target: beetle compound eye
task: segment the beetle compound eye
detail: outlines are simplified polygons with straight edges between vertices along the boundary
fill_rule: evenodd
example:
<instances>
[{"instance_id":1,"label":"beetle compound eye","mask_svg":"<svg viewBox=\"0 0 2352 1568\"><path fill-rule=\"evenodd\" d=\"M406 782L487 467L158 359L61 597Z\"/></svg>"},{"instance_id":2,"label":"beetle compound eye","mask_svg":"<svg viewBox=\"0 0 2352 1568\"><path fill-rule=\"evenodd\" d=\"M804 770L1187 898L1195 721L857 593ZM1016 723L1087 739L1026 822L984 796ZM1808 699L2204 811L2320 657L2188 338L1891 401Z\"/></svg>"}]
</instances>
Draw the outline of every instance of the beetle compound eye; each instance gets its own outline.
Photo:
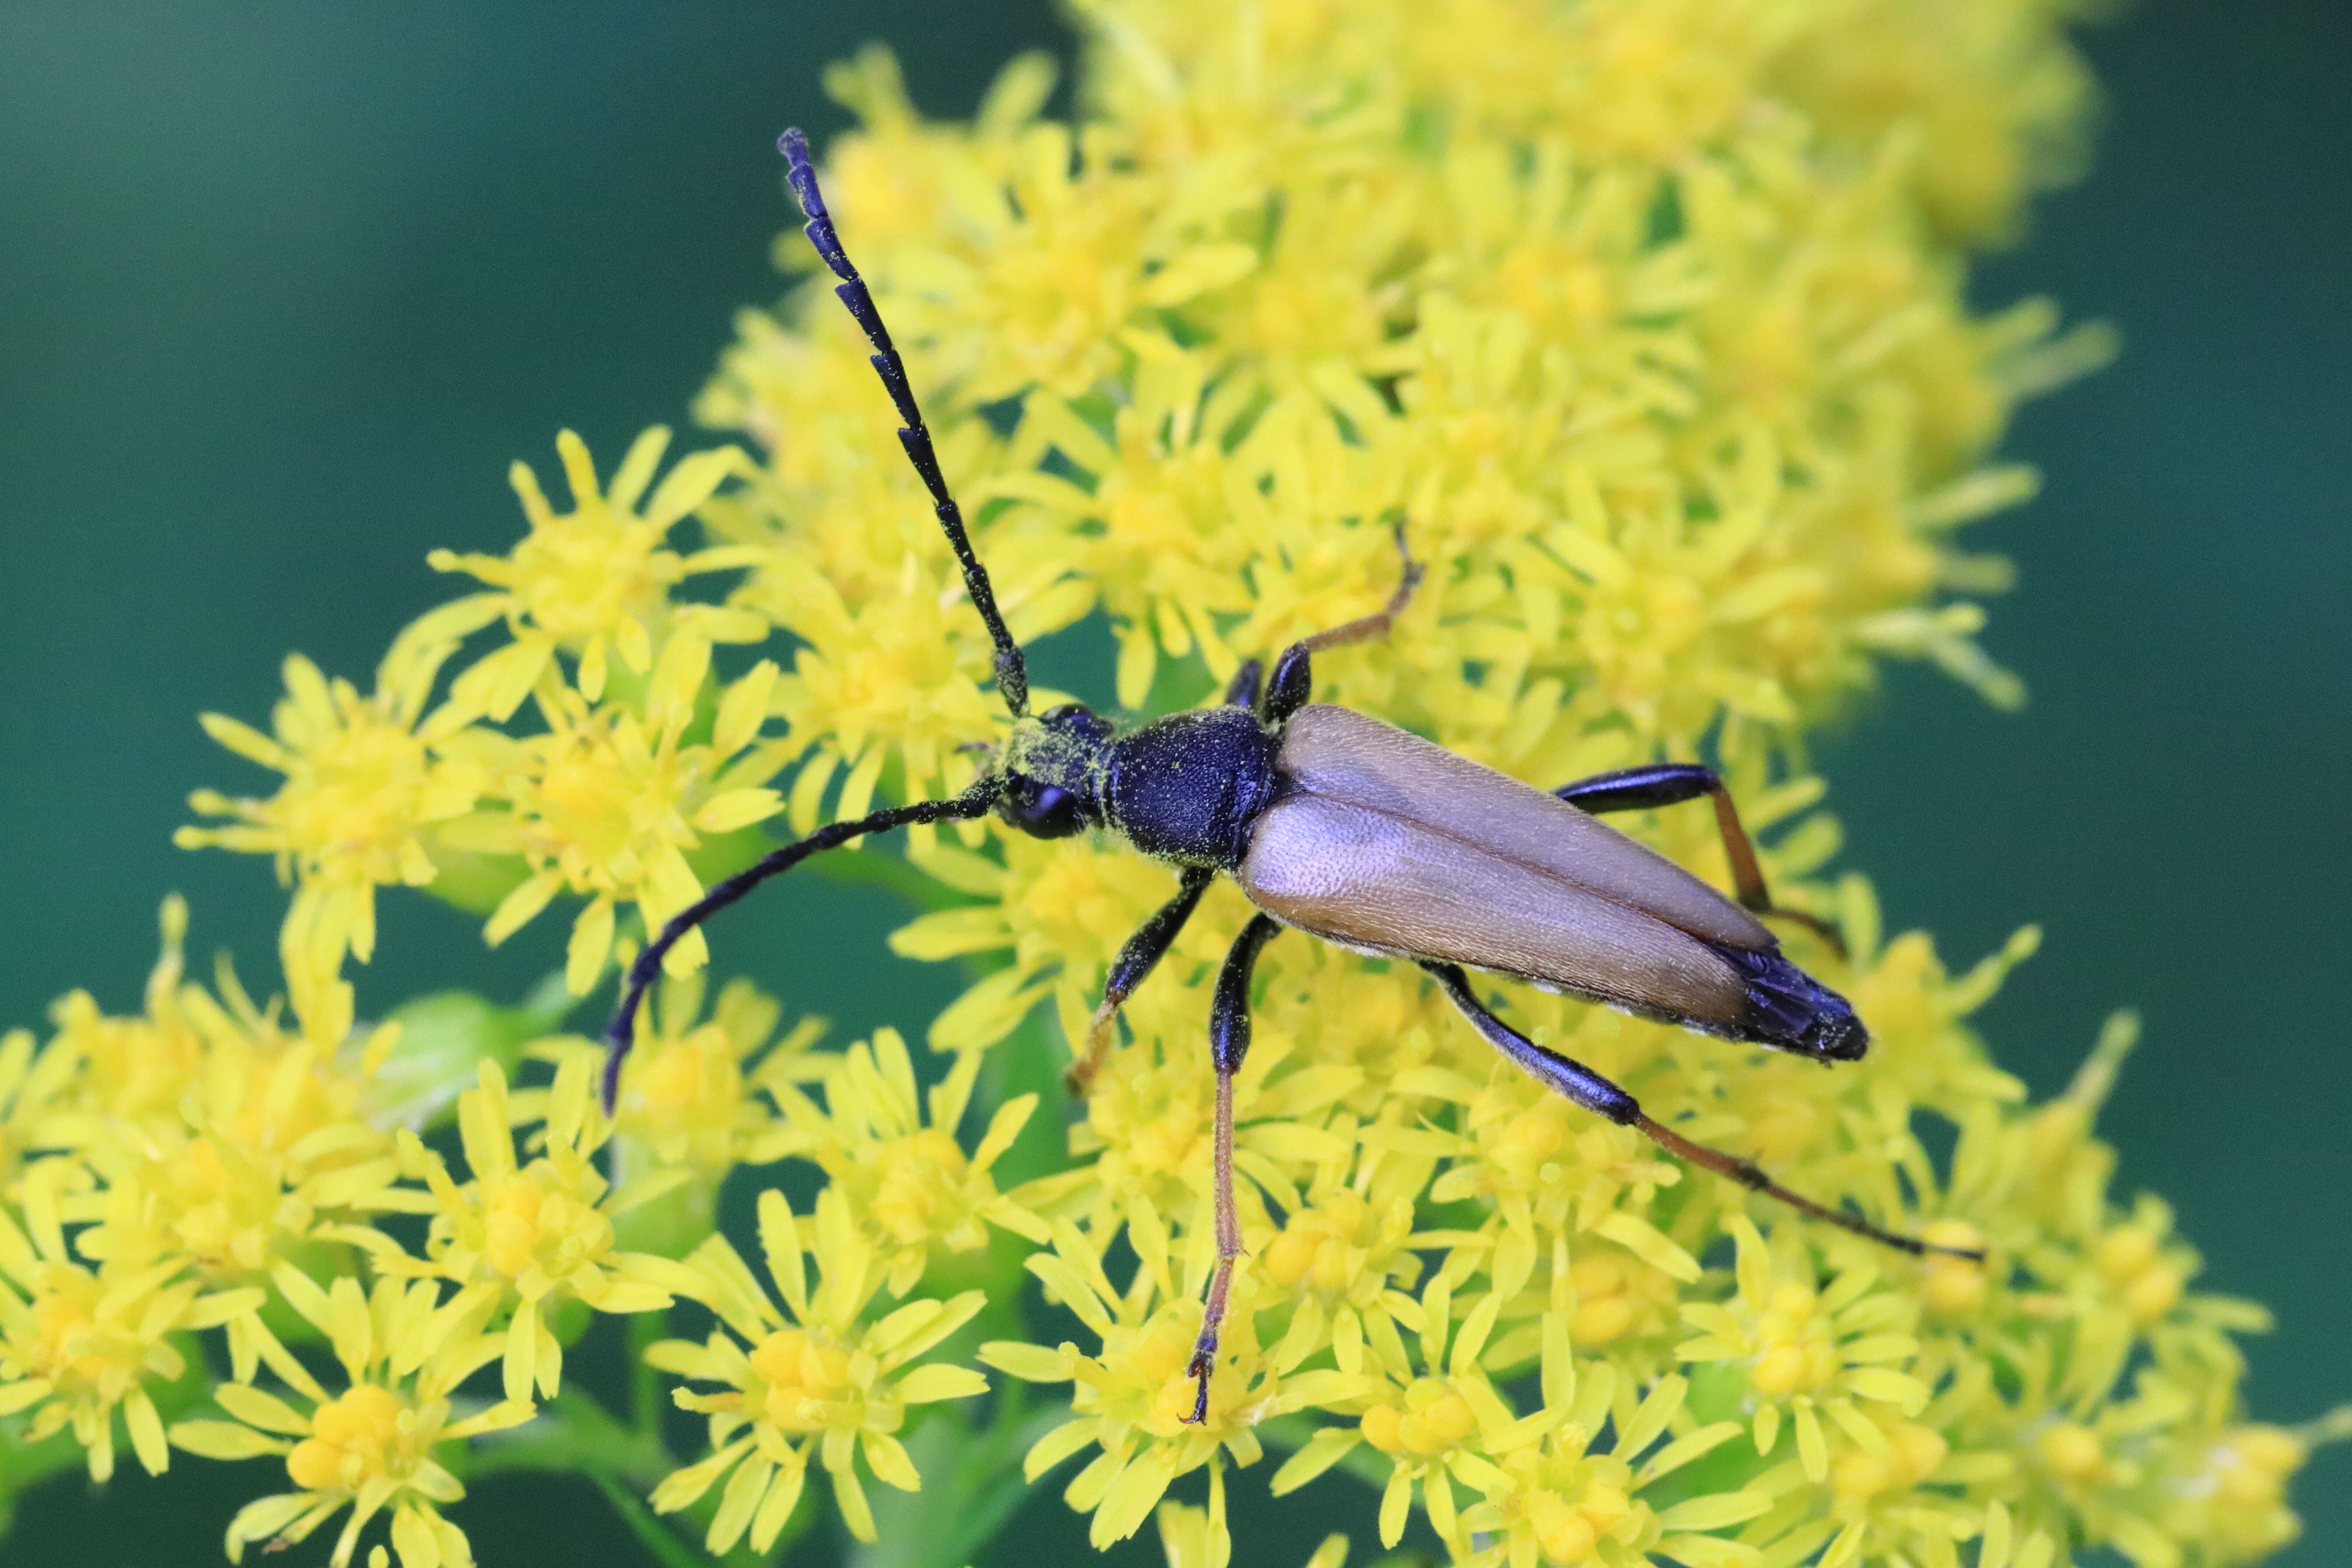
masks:
<instances>
[{"instance_id":1,"label":"beetle compound eye","mask_svg":"<svg viewBox=\"0 0 2352 1568\"><path fill-rule=\"evenodd\" d=\"M1034 837L1049 839L1073 836L1085 826L1076 793L1055 785L1032 784L1024 789L1016 785L1008 797L1013 825Z\"/></svg>"}]
</instances>

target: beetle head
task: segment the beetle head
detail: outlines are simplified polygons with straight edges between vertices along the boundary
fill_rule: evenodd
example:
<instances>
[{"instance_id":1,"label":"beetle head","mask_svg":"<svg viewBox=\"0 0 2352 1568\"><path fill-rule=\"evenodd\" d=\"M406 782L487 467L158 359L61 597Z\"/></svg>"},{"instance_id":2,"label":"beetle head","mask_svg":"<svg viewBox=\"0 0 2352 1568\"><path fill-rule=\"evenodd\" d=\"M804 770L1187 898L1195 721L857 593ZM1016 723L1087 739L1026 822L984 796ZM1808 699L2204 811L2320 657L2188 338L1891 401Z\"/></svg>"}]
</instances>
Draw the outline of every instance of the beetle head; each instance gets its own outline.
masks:
<instances>
[{"instance_id":1,"label":"beetle head","mask_svg":"<svg viewBox=\"0 0 2352 1568\"><path fill-rule=\"evenodd\" d=\"M1099 781L1113 725L1079 704L1066 704L1017 721L1003 750L1000 774L1003 786L996 813L1009 825L1039 838L1060 838L1102 824Z\"/></svg>"}]
</instances>

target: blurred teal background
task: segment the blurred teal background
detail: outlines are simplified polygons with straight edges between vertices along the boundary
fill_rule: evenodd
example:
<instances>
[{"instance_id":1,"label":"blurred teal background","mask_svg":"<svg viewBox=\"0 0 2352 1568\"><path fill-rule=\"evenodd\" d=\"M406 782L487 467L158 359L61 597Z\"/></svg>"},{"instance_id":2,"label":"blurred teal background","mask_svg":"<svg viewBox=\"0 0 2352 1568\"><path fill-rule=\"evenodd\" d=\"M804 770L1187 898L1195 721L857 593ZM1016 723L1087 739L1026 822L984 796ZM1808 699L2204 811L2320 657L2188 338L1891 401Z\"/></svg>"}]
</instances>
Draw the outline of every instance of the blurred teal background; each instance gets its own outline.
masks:
<instances>
[{"instance_id":1,"label":"blurred teal background","mask_svg":"<svg viewBox=\"0 0 2352 1568\"><path fill-rule=\"evenodd\" d=\"M264 721L289 648L363 683L394 628L453 589L422 564L428 547L502 550L521 524L502 473L516 456L553 475L552 435L572 426L609 466L644 424L678 424L742 305L776 293L768 245L788 217L772 141L789 118L824 137L844 119L817 89L819 68L870 37L893 44L925 110L967 114L996 64L1023 47L1069 49L1047 5L871 0L856 6L675 4L0 7L0 1024L37 1024L56 994L86 985L111 1010L135 1007L164 890L193 898L194 954L234 948L257 988L271 985L279 897L262 861L169 847L191 786L261 787L195 728L202 708ZM2046 1094L2063 1083L2110 1007L2139 1005L2147 1031L2103 1124L2123 1149L2121 1188L2161 1191L2207 1258L2203 1287L2267 1301L2281 1328L2252 1346L2252 1408L2290 1423L2352 1395L2352 1059L2339 1010L2352 974L2344 892L2352 864L2352 12L2331 0L2216 5L2161 0L2083 37L2108 100L2091 179L2041 204L2028 241L1978 271L1982 305L2039 292L2124 330L2121 365L2025 411L2007 451L2044 468L2044 495L1971 535L2022 566L1985 641L2032 685L2029 710L2003 717L1934 674L1906 668L1822 753L1855 865L1876 877L1893 925L1929 927L1957 966L2035 920L2049 940L1981 1020L2003 1063ZM954 983L882 951L892 906L811 884L747 910L719 943L722 966L751 965L851 1036L929 1015ZM128 1476L103 1494L69 1476L29 1499L5 1560L114 1567L214 1563L228 1512L269 1483L183 1462L163 1484ZM554 959L562 922L545 920L494 962L460 916L394 894L362 1010L451 983L511 998ZM530 1480L486 1485L463 1516L485 1563L640 1562L600 1500ZM2311 1536L2279 1562L2311 1568L2352 1555L2352 1451L2320 1455L2298 1491ZM1065 1510L1045 1495L992 1561L1091 1561ZM1267 1516L1243 1561L1297 1562L1331 1524L1310 1494ZM1108 696L1076 646L1047 654L1054 680ZM1156 1563L1149 1532L1118 1560Z\"/></svg>"}]
</instances>

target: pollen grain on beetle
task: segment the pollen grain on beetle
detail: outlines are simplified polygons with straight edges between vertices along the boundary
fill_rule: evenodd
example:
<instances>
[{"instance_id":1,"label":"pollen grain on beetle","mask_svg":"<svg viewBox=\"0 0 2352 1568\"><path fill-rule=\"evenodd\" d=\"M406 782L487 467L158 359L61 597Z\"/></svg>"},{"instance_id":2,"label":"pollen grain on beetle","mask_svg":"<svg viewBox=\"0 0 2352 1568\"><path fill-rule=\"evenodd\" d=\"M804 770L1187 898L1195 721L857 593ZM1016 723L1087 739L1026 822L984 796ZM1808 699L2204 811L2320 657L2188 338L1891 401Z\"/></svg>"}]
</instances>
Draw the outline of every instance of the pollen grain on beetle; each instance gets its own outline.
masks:
<instances>
[{"instance_id":1,"label":"pollen grain on beetle","mask_svg":"<svg viewBox=\"0 0 2352 1568\"><path fill-rule=\"evenodd\" d=\"M1537 785L1713 751L1784 902L1844 935L1783 934L1868 1023L1871 1056L1832 1071L1513 985L1510 1025L1633 1090L1658 1123L1758 1161L1793 1189L1951 1251L1915 1259L1788 1211L1575 1106L1497 1058L1418 970L1288 935L1256 967L1254 1044L1222 1103L1206 1045L1220 958L1251 910L1221 882L1129 1004L1083 1102L1059 1088L1126 937L1177 890L1174 873L1098 836L1035 838L970 819L829 858L908 901L898 953L961 967L957 1000L843 1047L789 1007L809 954L760 951L721 920L671 948L606 1114L572 1011L673 916L788 837L969 787L1005 738L991 645L850 321L795 235L784 301L746 317L696 412L738 439L677 458L651 430L606 475L577 436L557 438L568 510L516 465L525 528L507 552L431 558L476 585L394 634L370 692L292 658L270 729L208 714L209 732L272 778L197 794L181 843L268 855L288 889L281 1005L184 975L177 900L142 1012L110 1017L83 992L0 1042L0 1444L23 1444L0 1488L68 1463L278 1457L290 1481L225 1522L230 1558L342 1521L332 1561L462 1565L467 1463L587 1474L656 1554L781 1549L829 1510L856 1538L929 1531L930 1562L967 1562L1047 1476L1106 1548L1154 1521L1173 1568L1227 1568L1229 1491L1353 1477L1357 1536L1470 1564L2052 1568L2102 1549L2149 1568L2231 1568L2294 1538L2293 1475L2352 1418L2257 1424L2238 1389L2259 1307L2197 1290L2198 1257L2157 1198L2122 1199L2095 1120L2135 1037L2119 1016L2064 1095L2034 1106L1969 1024L2035 935L1955 968L1923 932L1887 932L1867 879L1826 871L1840 841L1802 743L1891 658L1927 658L2000 703L2021 689L1971 639L2006 563L1963 551L1959 529L2032 488L1991 454L2019 398L2103 354L2043 305L1972 312L1964 267L2071 167L2089 82L2043 0L1102 0L1084 6L1083 121L1051 122L1052 65L1015 59L968 123L924 121L879 47L829 70L826 86L859 120L821 159L834 215L893 328L1011 635L1023 643L1094 617L1117 652L1103 684L1137 714L1211 703L1244 661L1378 609L1396 587L1398 535L1428 574L1390 637L1319 658L1318 692ZM444 993L355 1022L380 889L419 889L472 912L493 944L558 905L569 958L519 1006ZM1229 1110L1242 1253L1202 1415L1188 1366L1218 1247L1211 1157ZM1718 888L1735 873L1704 809L1623 819ZM563 1378L565 1361L625 1353L625 1375ZM721 1231L729 1182L759 1197Z\"/></svg>"}]
</instances>

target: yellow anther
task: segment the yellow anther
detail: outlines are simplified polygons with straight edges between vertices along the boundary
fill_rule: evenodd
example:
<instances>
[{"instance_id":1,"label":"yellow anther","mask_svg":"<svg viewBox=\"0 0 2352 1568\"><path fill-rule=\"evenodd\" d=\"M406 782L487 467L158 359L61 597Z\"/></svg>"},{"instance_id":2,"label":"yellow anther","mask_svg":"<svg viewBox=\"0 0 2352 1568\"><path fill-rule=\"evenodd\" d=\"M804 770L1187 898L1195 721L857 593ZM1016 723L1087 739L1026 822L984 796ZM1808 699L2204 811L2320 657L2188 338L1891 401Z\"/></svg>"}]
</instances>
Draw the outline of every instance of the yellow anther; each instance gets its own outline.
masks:
<instances>
[{"instance_id":1,"label":"yellow anther","mask_svg":"<svg viewBox=\"0 0 2352 1568\"><path fill-rule=\"evenodd\" d=\"M1923 1261L1923 1294L1931 1311L1953 1316L1971 1311L1982 1305L1990 1287L1990 1277L1983 1262L1940 1253L1928 1255ZM1935 1222L1925 1228L1922 1238L1937 1247L1979 1249L1986 1244L1980 1233L1964 1222L1948 1219Z\"/></svg>"},{"instance_id":2,"label":"yellow anther","mask_svg":"<svg viewBox=\"0 0 2352 1568\"><path fill-rule=\"evenodd\" d=\"M1560 1566L1589 1561L1597 1548L1599 1533L1584 1512L1549 1492L1539 1494L1529 1508L1530 1525L1548 1563Z\"/></svg>"},{"instance_id":3,"label":"yellow anther","mask_svg":"<svg viewBox=\"0 0 2352 1568\"><path fill-rule=\"evenodd\" d=\"M1750 1378L1751 1384L1757 1392L1769 1397L1784 1396L1811 1384L1809 1375L1809 1358L1803 1350L1794 1345L1783 1344L1767 1350L1759 1356Z\"/></svg>"},{"instance_id":4,"label":"yellow anther","mask_svg":"<svg viewBox=\"0 0 2352 1568\"><path fill-rule=\"evenodd\" d=\"M2143 1272L2157 1259L2158 1239L2145 1228L2137 1226L2124 1226L2104 1237L2096 1247L2095 1258L2099 1269L2109 1279L2120 1284L2130 1280Z\"/></svg>"},{"instance_id":5,"label":"yellow anther","mask_svg":"<svg viewBox=\"0 0 2352 1568\"><path fill-rule=\"evenodd\" d=\"M922 1240L946 1227L939 1219L949 1207L959 1205L968 1163L963 1152L946 1131L928 1127L886 1144L878 1151L879 1184L872 1203L872 1212L892 1238L905 1244Z\"/></svg>"},{"instance_id":6,"label":"yellow anther","mask_svg":"<svg viewBox=\"0 0 2352 1568\"><path fill-rule=\"evenodd\" d=\"M2179 1300L2185 1282L2181 1272L2173 1265L2158 1263L2137 1274L2125 1287L2123 1293L2124 1304L2136 1321L2143 1327L2161 1320Z\"/></svg>"},{"instance_id":7,"label":"yellow anther","mask_svg":"<svg viewBox=\"0 0 2352 1568\"><path fill-rule=\"evenodd\" d=\"M825 1406L851 1386L849 1353L844 1348L798 1329L787 1328L772 1332L749 1356L753 1374L766 1385L759 1405L765 1418L785 1430L803 1431L817 1429L825 1424Z\"/></svg>"},{"instance_id":8,"label":"yellow anther","mask_svg":"<svg viewBox=\"0 0 2352 1568\"><path fill-rule=\"evenodd\" d=\"M287 1469L295 1485L312 1490L341 1489L356 1491L371 1481L396 1479L414 1458L404 1441L410 1436L407 1406L395 1394L380 1387L365 1384L319 1407L312 1418L312 1436L298 1443L287 1458Z\"/></svg>"},{"instance_id":9,"label":"yellow anther","mask_svg":"<svg viewBox=\"0 0 2352 1568\"><path fill-rule=\"evenodd\" d=\"M2106 1469L2105 1448L2096 1435L2082 1426L2069 1423L2053 1426L2042 1434L2038 1445L2042 1461L2052 1473L2066 1480L2079 1483L2095 1481Z\"/></svg>"}]
</instances>

